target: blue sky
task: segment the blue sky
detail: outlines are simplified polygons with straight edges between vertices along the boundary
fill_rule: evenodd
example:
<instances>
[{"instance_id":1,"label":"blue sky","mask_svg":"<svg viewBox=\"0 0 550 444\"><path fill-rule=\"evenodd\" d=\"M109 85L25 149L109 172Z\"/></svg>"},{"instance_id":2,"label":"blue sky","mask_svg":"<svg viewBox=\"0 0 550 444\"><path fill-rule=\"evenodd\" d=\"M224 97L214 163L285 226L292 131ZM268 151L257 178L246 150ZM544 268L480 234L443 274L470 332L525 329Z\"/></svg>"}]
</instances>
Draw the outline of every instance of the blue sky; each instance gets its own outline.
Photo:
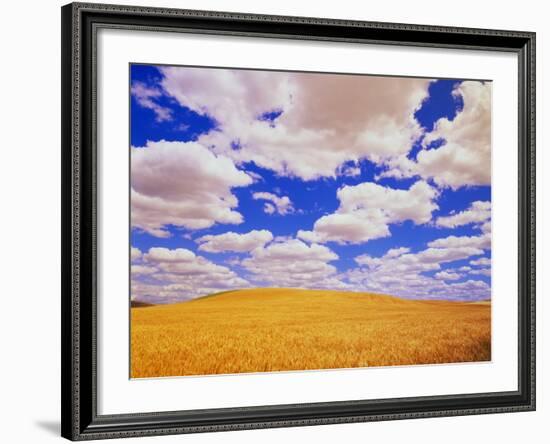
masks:
<instances>
[{"instance_id":1,"label":"blue sky","mask_svg":"<svg viewBox=\"0 0 550 444\"><path fill-rule=\"evenodd\" d=\"M324 288L385 293L409 298L467 300L490 298L490 82L276 72L206 68L130 65L132 221L132 298L157 302L173 302L233 288L272 287Z\"/></svg>"}]
</instances>

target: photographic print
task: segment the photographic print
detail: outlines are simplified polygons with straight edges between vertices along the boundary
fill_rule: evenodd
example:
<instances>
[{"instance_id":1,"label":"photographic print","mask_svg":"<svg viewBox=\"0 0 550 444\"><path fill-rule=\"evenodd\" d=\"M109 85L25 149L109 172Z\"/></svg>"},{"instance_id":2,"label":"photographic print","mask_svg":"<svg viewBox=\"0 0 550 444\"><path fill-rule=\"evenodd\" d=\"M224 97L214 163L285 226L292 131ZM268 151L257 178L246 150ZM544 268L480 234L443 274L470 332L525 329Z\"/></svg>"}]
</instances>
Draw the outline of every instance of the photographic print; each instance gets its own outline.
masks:
<instances>
[{"instance_id":1,"label":"photographic print","mask_svg":"<svg viewBox=\"0 0 550 444\"><path fill-rule=\"evenodd\" d=\"M404 365L429 365L491 361L491 84L490 80L421 78L344 73L301 72L205 67L131 64L129 70L130 136L130 378L139 378L359 368Z\"/></svg>"}]
</instances>

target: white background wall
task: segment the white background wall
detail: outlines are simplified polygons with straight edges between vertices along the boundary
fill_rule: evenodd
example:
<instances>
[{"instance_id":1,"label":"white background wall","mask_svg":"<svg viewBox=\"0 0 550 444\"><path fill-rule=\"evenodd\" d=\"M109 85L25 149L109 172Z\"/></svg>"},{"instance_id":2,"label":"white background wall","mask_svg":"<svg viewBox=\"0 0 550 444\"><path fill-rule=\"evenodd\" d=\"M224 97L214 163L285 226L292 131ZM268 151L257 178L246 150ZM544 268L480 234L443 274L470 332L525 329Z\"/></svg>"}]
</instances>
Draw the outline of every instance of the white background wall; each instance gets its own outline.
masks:
<instances>
[{"instance_id":1,"label":"white background wall","mask_svg":"<svg viewBox=\"0 0 550 444\"><path fill-rule=\"evenodd\" d=\"M65 2L54 0L12 2L2 4L0 34L0 284L0 412L2 441L8 443L43 443L59 441L60 381L60 253L60 129L60 6ZM488 2L466 0L452 3L428 0L394 0L363 2L348 0L317 2L278 0L269 2L198 0L129 1L117 0L118 3L288 15L301 15L397 22L537 31L538 116L538 243L538 412L327 426L134 439L125 442L235 443L324 442L444 443L512 442L527 441L533 443L547 442L550 416L550 386L544 379L550 351L546 344L550 331L543 320L550 317L549 306L544 300L546 271L543 257L550 247L544 228L550 206L543 201L550 191L550 181L542 176L549 167L544 150L546 112L550 99L543 74L548 63L550 45L548 27L550 16L544 9L545 2L536 0Z\"/></svg>"}]
</instances>

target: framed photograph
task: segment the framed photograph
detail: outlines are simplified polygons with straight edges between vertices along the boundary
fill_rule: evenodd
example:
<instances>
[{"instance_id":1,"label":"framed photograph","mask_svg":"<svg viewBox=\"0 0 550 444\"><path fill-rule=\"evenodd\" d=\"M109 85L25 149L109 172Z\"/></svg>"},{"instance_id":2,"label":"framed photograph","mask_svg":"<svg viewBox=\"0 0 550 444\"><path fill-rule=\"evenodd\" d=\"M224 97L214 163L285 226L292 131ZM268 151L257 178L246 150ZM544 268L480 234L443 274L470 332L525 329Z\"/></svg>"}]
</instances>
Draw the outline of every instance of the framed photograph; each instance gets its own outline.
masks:
<instances>
[{"instance_id":1,"label":"framed photograph","mask_svg":"<svg viewBox=\"0 0 550 444\"><path fill-rule=\"evenodd\" d=\"M62 436L79 440L535 410L535 34L525 32L74 3L62 7Z\"/></svg>"}]
</instances>

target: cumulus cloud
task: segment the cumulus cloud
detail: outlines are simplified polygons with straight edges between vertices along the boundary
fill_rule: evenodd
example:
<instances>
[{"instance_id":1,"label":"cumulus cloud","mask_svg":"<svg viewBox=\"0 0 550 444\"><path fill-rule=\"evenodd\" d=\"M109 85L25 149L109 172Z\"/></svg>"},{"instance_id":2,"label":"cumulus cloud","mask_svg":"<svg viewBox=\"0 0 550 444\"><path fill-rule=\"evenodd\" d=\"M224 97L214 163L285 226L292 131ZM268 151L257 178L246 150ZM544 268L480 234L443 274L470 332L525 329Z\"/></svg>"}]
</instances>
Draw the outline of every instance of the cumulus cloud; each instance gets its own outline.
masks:
<instances>
[{"instance_id":1,"label":"cumulus cloud","mask_svg":"<svg viewBox=\"0 0 550 444\"><path fill-rule=\"evenodd\" d=\"M484 275L490 277L491 275L491 269L489 268L482 268L484 269L478 269L472 270L468 273L470 274L475 275Z\"/></svg>"},{"instance_id":2,"label":"cumulus cloud","mask_svg":"<svg viewBox=\"0 0 550 444\"><path fill-rule=\"evenodd\" d=\"M481 231L490 235L492 231L491 221L487 221L480 225L479 227L481 230Z\"/></svg>"},{"instance_id":3,"label":"cumulus cloud","mask_svg":"<svg viewBox=\"0 0 550 444\"><path fill-rule=\"evenodd\" d=\"M262 182L264 179L260 174L253 171L246 171L246 174L251 177L254 181L255 182Z\"/></svg>"},{"instance_id":4,"label":"cumulus cloud","mask_svg":"<svg viewBox=\"0 0 550 444\"><path fill-rule=\"evenodd\" d=\"M429 80L423 79L346 75L171 67L161 68L163 76L162 87L165 93L174 98L181 104L201 114L210 115L218 124L218 130L202 136L199 141L239 162L253 162L257 165L275 171L278 175L299 177L305 180L334 176L345 171L338 168L344 163L365 158L378 162L409 152L412 144L423 132L413 114L428 94ZM275 111L281 114L274 120L260 119L265 113ZM234 149L234 140L239 140L239 149ZM355 175L357 170L348 170Z\"/></svg>"},{"instance_id":5,"label":"cumulus cloud","mask_svg":"<svg viewBox=\"0 0 550 444\"><path fill-rule=\"evenodd\" d=\"M490 270L477 273L469 266L463 266L441 270L443 265L470 259L470 265L488 265L487 258L474 259L470 258L482 255L491 248L489 239L483 234L479 236L450 236L446 238L436 239L428 243L428 248L414 253L405 247L389 249L383 256L375 257L365 254L356 257L355 262L360 266L345 273L347 280L357 288L377 292L381 292L411 298L420 298L472 300L490 298L490 286L482 281L470 280L463 282L454 282L463 279L465 273L490 276ZM434 272L433 276L429 275Z\"/></svg>"},{"instance_id":6,"label":"cumulus cloud","mask_svg":"<svg viewBox=\"0 0 550 444\"><path fill-rule=\"evenodd\" d=\"M361 169L359 166L351 165L343 165L339 170L339 174L340 174L347 177L353 177L360 176L361 174Z\"/></svg>"},{"instance_id":7,"label":"cumulus cloud","mask_svg":"<svg viewBox=\"0 0 550 444\"><path fill-rule=\"evenodd\" d=\"M279 236L274 236L276 237L272 240L275 242L285 242L293 239L293 236L289 236L281 235Z\"/></svg>"},{"instance_id":8,"label":"cumulus cloud","mask_svg":"<svg viewBox=\"0 0 550 444\"><path fill-rule=\"evenodd\" d=\"M183 248L169 249L162 247L153 247L143 256L145 261L153 263L170 263L187 262L191 261L195 258L195 254L191 251Z\"/></svg>"},{"instance_id":9,"label":"cumulus cloud","mask_svg":"<svg viewBox=\"0 0 550 444\"><path fill-rule=\"evenodd\" d=\"M426 264L438 264L447 262L451 262L477 255L483 254L483 250L474 247L470 247L462 246L464 247L450 248L429 248L420 252L415 254L414 257L418 262Z\"/></svg>"},{"instance_id":10,"label":"cumulus cloud","mask_svg":"<svg viewBox=\"0 0 550 444\"><path fill-rule=\"evenodd\" d=\"M351 212L364 209L374 208L379 209L385 213L391 221L396 221L411 220L418 224L426 223L430 221L432 212L439 207L433 201L438 195L437 191L432 187L422 180L412 185L409 190L393 189L389 187L384 187L371 182L367 182L354 186L345 186L340 189L337 194L340 204L340 209L344 212Z\"/></svg>"},{"instance_id":11,"label":"cumulus cloud","mask_svg":"<svg viewBox=\"0 0 550 444\"><path fill-rule=\"evenodd\" d=\"M337 269L329 263L339 258L335 253L325 246L316 244L308 245L297 239L293 239L270 244L270 245L252 250L251 257L242 261L242 266L250 272L255 281L272 286L306 288L344 288L345 284L336 277Z\"/></svg>"},{"instance_id":12,"label":"cumulus cloud","mask_svg":"<svg viewBox=\"0 0 550 444\"><path fill-rule=\"evenodd\" d=\"M475 223L484 223L491 218L491 201L474 201L467 210L451 215L437 218L436 223L437 226L448 228L454 228ZM485 230L487 230L486 226Z\"/></svg>"},{"instance_id":13,"label":"cumulus cloud","mask_svg":"<svg viewBox=\"0 0 550 444\"><path fill-rule=\"evenodd\" d=\"M446 271L442 271L437 273L433 276L437 279L444 280L457 280L461 278L461 274Z\"/></svg>"},{"instance_id":14,"label":"cumulus cloud","mask_svg":"<svg viewBox=\"0 0 550 444\"><path fill-rule=\"evenodd\" d=\"M417 224L423 224L430 221L432 212L438 208L435 200L438 195L437 190L423 181L418 181L407 190L394 189L369 182L362 183L355 186L344 186L338 190L337 195L340 205L335 213L321 217L315 223L312 231L299 230L298 237L309 242L317 242L322 243L330 241L341 243L363 243L376 238L386 237L390 235L389 224L410 220Z\"/></svg>"},{"instance_id":15,"label":"cumulus cloud","mask_svg":"<svg viewBox=\"0 0 550 444\"><path fill-rule=\"evenodd\" d=\"M154 267L139 265L131 265L131 272L132 276L139 275L149 275L153 274L157 272L157 269Z\"/></svg>"},{"instance_id":16,"label":"cumulus cloud","mask_svg":"<svg viewBox=\"0 0 550 444\"><path fill-rule=\"evenodd\" d=\"M462 96L464 105L462 111L451 121L444 117L437 121L433 131L427 134L423 141L425 146L436 140L443 139L446 143L439 148L435 149L422 150L417 157L418 170L424 177L432 177L438 185L450 187L454 189L466 185L490 185L491 181L491 82L466 81L458 85L453 94Z\"/></svg>"},{"instance_id":17,"label":"cumulus cloud","mask_svg":"<svg viewBox=\"0 0 550 444\"><path fill-rule=\"evenodd\" d=\"M163 91L158 88L151 88L142 82L136 81L131 85L131 93L139 105L145 108L151 109L155 114L157 122L172 120L172 112L170 108L164 107L158 104L155 100L163 96Z\"/></svg>"},{"instance_id":18,"label":"cumulus cloud","mask_svg":"<svg viewBox=\"0 0 550 444\"><path fill-rule=\"evenodd\" d=\"M146 148L132 148L131 159L131 178L132 226L145 231L154 236L167 238L170 234L165 227L169 225L191 229L208 228L216 223L239 224L243 221L242 215L234 210L238 205L238 199L231 193L232 188L250 185L253 181L248 175L236 168L232 160L221 155L216 155L200 144L193 142L148 142Z\"/></svg>"},{"instance_id":19,"label":"cumulus cloud","mask_svg":"<svg viewBox=\"0 0 550 444\"><path fill-rule=\"evenodd\" d=\"M135 261L141 258L142 254L142 253L138 248L132 247L131 248L131 253L130 251L131 261Z\"/></svg>"},{"instance_id":20,"label":"cumulus cloud","mask_svg":"<svg viewBox=\"0 0 550 444\"><path fill-rule=\"evenodd\" d=\"M403 255L410 252L410 248L404 247L399 247L397 248L393 248L389 249L385 255L385 257L391 258L395 258Z\"/></svg>"},{"instance_id":21,"label":"cumulus cloud","mask_svg":"<svg viewBox=\"0 0 550 444\"><path fill-rule=\"evenodd\" d=\"M387 177L402 178L420 176L426 179L433 179L438 186L457 189L463 186L490 185L491 181L491 82L465 81L457 84L452 94L462 97L463 108L452 121L445 117L438 120L435 124L433 130L425 134L422 142L424 147L417 155L416 160L410 160L405 153L391 158L386 162L387 170L380 174L378 178ZM430 144L437 141L442 141L442 145L437 148L430 148Z\"/></svg>"},{"instance_id":22,"label":"cumulus cloud","mask_svg":"<svg viewBox=\"0 0 550 444\"><path fill-rule=\"evenodd\" d=\"M386 255L382 257L371 257L367 255L362 255L355 258L356 262L362 265L366 265L371 269L382 267L382 266L391 272L392 266L395 272L422 272L440 269L440 264L464 259L473 256L482 254L483 250L471 247L460 247L458 248L429 248L417 253L407 253L397 257L390 256Z\"/></svg>"},{"instance_id":23,"label":"cumulus cloud","mask_svg":"<svg viewBox=\"0 0 550 444\"><path fill-rule=\"evenodd\" d=\"M324 216L317 220L314 225L313 231L299 230L297 234L299 238L309 242L324 243L330 241L334 241L341 244L350 243L356 244L366 242L370 240L389 236L390 232L388 227L387 220L383 212L376 209L369 210L357 210L349 213L339 212Z\"/></svg>"},{"instance_id":24,"label":"cumulus cloud","mask_svg":"<svg viewBox=\"0 0 550 444\"><path fill-rule=\"evenodd\" d=\"M163 67L161 88L153 89L139 83L135 85L135 94L148 107L159 106L153 99L164 94L200 114L208 115L217 122L217 129L201 136L199 142L239 163L253 162L282 176L293 176L308 180L339 175L356 175L361 171L356 167L343 168L346 163L366 159L389 168L378 177L420 177L433 179L440 187L458 188L467 185L490 185L491 137L491 82L460 81L452 94L462 97L463 107L452 121L442 117L436 122L432 131L425 133L413 115L428 96L429 79L399 78L369 76L179 67ZM407 157L412 145L423 137L423 148L414 161ZM278 112L275 121L262 119L265 113ZM431 143L440 140L444 142L439 148L430 148Z\"/></svg>"},{"instance_id":25,"label":"cumulus cloud","mask_svg":"<svg viewBox=\"0 0 550 444\"><path fill-rule=\"evenodd\" d=\"M133 299L161 301L167 302L177 300L184 300L229 289L250 287L249 282L239 276L229 268L212 262L184 248L172 249L156 246L143 255L144 265L132 269L132 295Z\"/></svg>"},{"instance_id":26,"label":"cumulus cloud","mask_svg":"<svg viewBox=\"0 0 550 444\"><path fill-rule=\"evenodd\" d=\"M367 254L365 254L355 257L354 261L361 265L366 265L372 267L374 267L382 264L384 260L397 258L401 256L410 252L410 248L404 247L397 248L392 248L387 251L382 257L372 257Z\"/></svg>"},{"instance_id":27,"label":"cumulus cloud","mask_svg":"<svg viewBox=\"0 0 550 444\"><path fill-rule=\"evenodd\" d=\"M436 239L429 242L428 246L434 248L449 248L470 247L485 250L491 250L491 232L490 228L491 210L491 203L483 201L474 201L467 210L449 216L439 217L436 221L436 225L440 227L451 228L455 228L467 225L473 225L482 232L480 234L471 236L457 236L453 235L443 238ZM479 262L484 262L486 259L479 259ZM470 263L475 265L476 260Z\"/></svg>"},{"instance_id":28,"label":"cumulus cloud","mask_svg":"<svg viewBox=\"0 0 550 444\"><path fill-rule=\"evenodd\" d=\"M354 259L359 266L344 273L346 280L358 290L378 292L395 295L407 298L472 300L483 299L490 297L490 286L483 281L470 280L462 282L453 282L462 279L462 274L450 269L441 270L442 264L448 264L481 255L484 251L478 248L462 246L445 248L430 248L414 253L407 251L396 255L395 249L389 250L384 256L374 257L367 255L360 255ZM428 273L436 271L433 277Z\"/></svg>"},{"instance_id":29,"label":"cumulus cloud","mask_svg":"<svg viewBox=\"0 0 550 444\"><path fill-rule=\"evenodd\" d=\"M266 204L265 202L263 209L266 214L273 214L277 211L275 206L272 204L268 202Z\"/></svg>"},{"instance_id":30,"label":"cumulus cloud","mask_svg":"<svg viewBox=\"0 0 550 444\"><path fill-rule=\"evenodd\" d=\"M452 235L444 238L440 238L429 242L428 247L442 248L469 247L473 247L483 249L491 249L491 238L490 234L484 233L477 236L456 236Z\"/></svg>"},{"instance_id":31,"label":"cumulus cloud","mask_svg":"<svg viewBox=\"0 0 550 444\"><path fill-rule=\"evenodd\" d=\"M281 215L286 215L286 214L294 212L294 208L292 203L288 196L278 196L272 193L266 192L256 192L252 194L253 199L258 200L268 200L264 207L264 211L268 214L272 214L276 212Z\"/></svg>"},{"instance_id":32,"label":"cumulus cloud","mask_svg":"<svg viewBox=\"0 0 550 444\"><path fill-rule=\"evenodd\" d=\"M479 266L490 266L491 264L491 259L487 258L481 258L474 260L470 261L470 265Z\"/></svg>"},{"instance_id":33,"label":"cumulus cloud","mask_svg":"<svg viewBox=\"0 0 550 444\"><path fill-rule=\"evenodd\" d=\"M197 239L199 245L198 249L206 252L217 253L230 251L235 252L248 252L263 246L273 240L273 236L271 232L267 230L255 230L241 234L233 232L228 232L218 235L209 235L203 236Z\"/></svg>"},{"instance_id":34,"label":"cumulus cloud","mask_svg":"<svg viewBox=\"0 0 550 444\"><path fill-rule=\"evenodd\" d=\"M186 299L227 289L260 286L342 289L379 292L414 298L482 299L491 295L485 276L490 276L490 268L474 268L453 262L470 261L471 266L486 267L491 260L473 258L486 254L491 246L491 202L475 201L466 210L432 219L441 189L490 184L491 138L491 84L469 81L459 83L452 94L462 97L464 107L451 122L443 117L428 134L413 117L427 95L430 80L400 78L172 67L163 67L161 85L153 87L135 81L131 93L139 105L152 110L158 122L173 119L171 110L160 105L166 97L216 121L216 129L201 135L196 142L148 142L145 147L131 149L131 195L132 227L158 237L170 237L170 229L200 230L219 224L241 225L243 217L234 189L268 180L254 172L246 172L253 165L274 171L273 177L296 177L306 181L335 176L358 177L361 173L359 160L366 159L387 169L377 177L418 178L408 189L397 189L369 182L343 186L337 192L338 208L291 236L274 236L270 231L257 229L242 233L231 231L197 238L197 253L184 248L152 248L145 252L131 248L132 297L171 301ZM393 247L381 256L359 255L353 268L346 271L337 270L338 255L325 243L356 244L391 236L391 225L409 221L418 225L431 223L444 229L471 225L480 232L476 235L450 236L430 241L424 250L413 253L408 247ZM296 211L290 196L275 188L251 194L267 214L287 215ZM216 264L200 253L247 253ZM414 160L409 155L412 145L421 141L422 148Z\"/></svg>"}]
</instances>

